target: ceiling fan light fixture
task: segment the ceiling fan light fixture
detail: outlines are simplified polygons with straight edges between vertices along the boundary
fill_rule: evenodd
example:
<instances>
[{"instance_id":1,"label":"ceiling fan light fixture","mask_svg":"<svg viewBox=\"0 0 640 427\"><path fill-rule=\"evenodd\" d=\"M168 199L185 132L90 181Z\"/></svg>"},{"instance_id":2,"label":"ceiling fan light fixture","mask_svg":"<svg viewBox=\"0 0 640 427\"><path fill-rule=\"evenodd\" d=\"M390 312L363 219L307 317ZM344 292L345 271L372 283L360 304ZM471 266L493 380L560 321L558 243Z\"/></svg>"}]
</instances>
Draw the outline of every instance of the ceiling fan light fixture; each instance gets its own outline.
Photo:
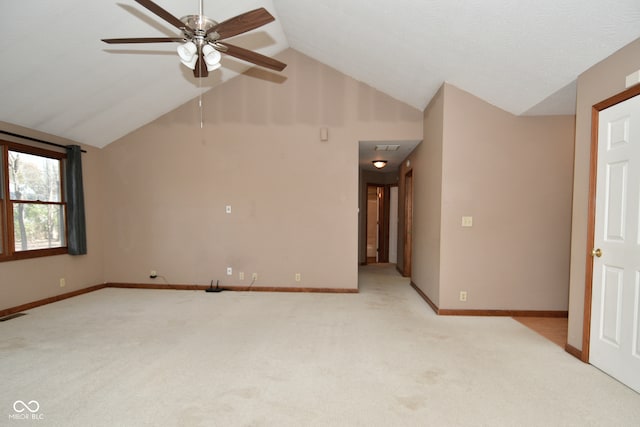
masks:
<instances>
[{"instance_id":1,"label":"ceiling fan light fixture","mask_svg":"<svg viewBox=\"0 0 640 427\"><path fill-rule=\"evenodd\" d=\"M203 0L200 0L200 10L198 14L186 15L179 19L163 8L152 0L135 0L142 6L157 17L162 19L180 31L181 35L177 37L150 37L116 38L102 39L104 43L113 44L144 43L159 43L174 42L183 43L176 49L182 63L193 70L194 78L208 77L208 72L220 68L220 52L229 55L252 64L277 71L282 71L286 67L284 63L251 50L220 41L229 38L254 30L276 20L264 7L248 11L219 23L203 15ZM204 47L211 44L211 48Z\"/></svg>"},{"instance_id":2,"label":"ceiling fan light fixture","mask_svg":"<svg viewBox=\"0 0 640 427\"><path fill-rule=\"evenodd\" d=\"M194 69L197 61L197 54L196 56L197 49L196 45L190 41L178 46L177 51L181 61L183 64L191 69Z\"/></svg>"},{"instance_id":3,"label":"ceiling fan light fixture","mask_svg":"<svg viewBox=\"0 0 640 427\"><path fill-rule=\"evenodd\" d=\"M378 169L384 168L386 166L387 162L386 160L375 160L372 162L375 168L376 167Z\"/></svg>"},{"instance_id":4,"label":"ceiling fan light fixture","mask_svg":"<svg viewBox=\"0 0 640 427\"><path fill-rule=\"evenodd\" d=\"M212 45L206 44L202 49L203 56L207 67L207 71L213 71L221 67L220 61L221 59L221 55Z\"/></svg>"}]
</instances>

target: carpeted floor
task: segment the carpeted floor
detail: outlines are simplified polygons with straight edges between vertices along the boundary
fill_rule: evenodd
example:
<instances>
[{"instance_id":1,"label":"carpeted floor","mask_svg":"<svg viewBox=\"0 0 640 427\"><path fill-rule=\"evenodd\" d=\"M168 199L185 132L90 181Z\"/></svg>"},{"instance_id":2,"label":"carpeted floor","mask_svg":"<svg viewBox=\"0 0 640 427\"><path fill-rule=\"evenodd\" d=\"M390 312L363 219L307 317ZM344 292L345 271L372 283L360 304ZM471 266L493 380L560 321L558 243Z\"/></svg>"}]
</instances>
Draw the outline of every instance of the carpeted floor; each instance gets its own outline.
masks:
<instances>
[{"instance_id":1,"label":"carpeted floor","mask_svg":"<svg viewBox=\"0 0 640 427\"><path fill-rule=\"evenodd\" d=\"M549 341L510 318L437 317L392 266L373 266L361 268L359 294L321 294L234 292L215 294L191 291L106 289L27 311L28 315L0 323L0 425L87 426L557 426L637 426L640 419L640 395L588 365L582 363ZM41 418L27 423L21 416Z\"/></svg>"}]
</instances>

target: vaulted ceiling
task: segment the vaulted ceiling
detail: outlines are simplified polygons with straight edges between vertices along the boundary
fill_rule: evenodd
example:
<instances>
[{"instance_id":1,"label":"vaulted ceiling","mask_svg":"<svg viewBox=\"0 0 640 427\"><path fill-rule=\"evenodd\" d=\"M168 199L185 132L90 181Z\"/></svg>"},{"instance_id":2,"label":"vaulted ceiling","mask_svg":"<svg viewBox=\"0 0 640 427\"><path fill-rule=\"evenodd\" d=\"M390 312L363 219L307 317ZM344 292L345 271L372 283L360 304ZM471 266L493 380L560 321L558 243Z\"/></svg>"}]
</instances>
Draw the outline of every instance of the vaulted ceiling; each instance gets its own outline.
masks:
<instances>
[{"instance_id":1,"label":"vaulted ceiling","mask_svg":"<svg viewBox=\"0 0 640 427\"><path fill-rule=\"evenodd\" d=\"M445 80L514 114L573 114L575 109L575 80L580 73L640 36L640 0L547 0L525 1L491 0L204 0L204 14L219 22L257 7L265 7L277 21L231 39L234 44L272 56L290 47L417 108L422 110ZM122 37L174 37L178 31L132 0L56 0L4 1L0 8L0 120L96 146L104 146L247 69L251 65L224 55L222 68L199 80L178 61L174 44L132 45L105 45L99 39ZM198 13L199 0L153 0L176 17Z\"/></svg>"}]
</instances>

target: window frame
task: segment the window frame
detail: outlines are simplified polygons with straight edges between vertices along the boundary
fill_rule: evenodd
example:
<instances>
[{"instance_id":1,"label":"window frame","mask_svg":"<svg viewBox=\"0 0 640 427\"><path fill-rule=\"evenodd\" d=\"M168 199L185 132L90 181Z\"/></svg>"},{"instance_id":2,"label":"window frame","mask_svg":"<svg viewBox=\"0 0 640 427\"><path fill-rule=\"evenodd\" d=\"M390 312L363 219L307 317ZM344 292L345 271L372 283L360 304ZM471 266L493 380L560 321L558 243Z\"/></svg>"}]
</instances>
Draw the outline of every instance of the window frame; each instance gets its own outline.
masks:
<instances>
[{"instance_id":1,"label":"window frame","mask_svg":"<svg viewBox=\"0 0 640 427\"><path fill-rule=\"evenodd\" d=\"M64 173L66 154L54 151L8 141L0 140L0 154L1 164L0 177L2 181L0 188L0 238L2 242L0 249L0 262L66 254L68 253L68 229L67 208ZM15 200L11 200L9 180L9 151L13 151L53 159L60 161L60 202L50 202ZM16 251L14 229L13 210L15 203L43 204L48 205L59 205L64 213L64 245L56 248L33 249L21 251Z\"/></svg>"}]
</instances>

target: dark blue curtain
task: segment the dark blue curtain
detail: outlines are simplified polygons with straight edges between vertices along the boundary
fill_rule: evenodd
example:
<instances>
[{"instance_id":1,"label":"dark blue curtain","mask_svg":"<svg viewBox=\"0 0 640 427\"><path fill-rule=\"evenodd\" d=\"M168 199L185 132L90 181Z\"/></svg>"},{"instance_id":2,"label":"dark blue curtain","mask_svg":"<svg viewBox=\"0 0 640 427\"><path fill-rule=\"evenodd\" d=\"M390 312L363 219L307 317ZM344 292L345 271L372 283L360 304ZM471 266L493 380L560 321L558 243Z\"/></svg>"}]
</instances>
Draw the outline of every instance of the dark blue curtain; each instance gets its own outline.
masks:
<instances>
[{"instance_id":1,"label":"dark blue curtain","mask_svg":"<svg viewBox=\"0 0 640 427\"><path fill-rule=\"evenodd\" d=\"M83 184L82 175L81 148L76 145L71 145L67 147L67 156L65 174L67 209L68 243L67 241L68 253L72 255L82 255L87 254L86 229Z\"/></svg>"}]
</instances>

